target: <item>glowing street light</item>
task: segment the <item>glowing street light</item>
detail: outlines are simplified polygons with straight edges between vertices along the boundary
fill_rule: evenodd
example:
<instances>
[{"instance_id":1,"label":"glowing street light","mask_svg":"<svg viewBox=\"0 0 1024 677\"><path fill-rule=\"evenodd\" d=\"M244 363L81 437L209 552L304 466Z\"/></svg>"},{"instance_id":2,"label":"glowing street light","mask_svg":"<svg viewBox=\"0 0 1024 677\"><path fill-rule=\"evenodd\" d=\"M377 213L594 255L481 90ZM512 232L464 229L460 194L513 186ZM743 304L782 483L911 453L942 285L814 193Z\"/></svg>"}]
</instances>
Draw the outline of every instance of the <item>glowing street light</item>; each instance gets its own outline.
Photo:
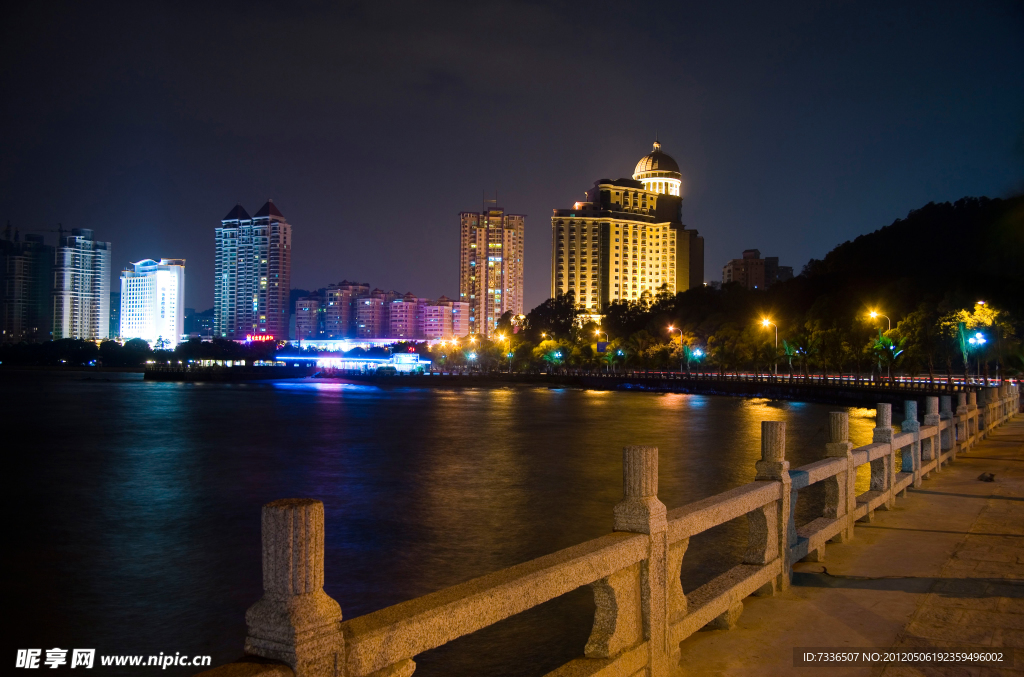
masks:
<instances>
[{"instance_id":1,"label":"glowing street light","mask_svg":"<svg viewBox=\"0 0 1024 677\"><path fill-rule=\"evenodd\" d=\"M769 326L773 326L775 329L775 351L777 356L778 348L778 329L776 323L771 322L769 318L762 318L762 325L765 329ZM773 375L777 376L777 360L773 360Z\"/></svg>"},{"instance_id":2,"label":"glowing street light","mask_svg":"<svg viewBox=\"0 0 1024 677\"><path fill-rule=\"evenodd\" d=\"M683 343L682 333L681 329L678 329L671 325L667 328L670 335L670 340L673 331L679 331L680 345L682 351ZM680 373L682 374L684 368L683 363L684 359L681 354L680 365Z\"/></svg>"},{"instance_id":3,"label":"glowing street light","mask_svg":"<svg viewBox=\"0 0 1024 677\"><path fill-rule=\"evenodd\" d=\"M876 311L872 310L869 314L870 318L874 319L878 317L884 317L887 321L888 326L887 331L891 331L891 321L889 317Z\"/></svg>"},{"instance_id":4,"label":"glowing street light","mask_svg":"<svg viewBox=\"0 0 1024 677\"><path fill-rule=\"evenodd\" d=\"M982 333L977 332L974 337L969 338L968 342L977 352L977 374L980 379L980 360L981 352L980 348L987 342Z\"/></svg>"},{"instance_id":5,"label":"glowing street light","mask_svg":"<svg viewBox=\"0 0 1024 677\"><path fill-rule=\"evenodd\" d=\"M512 357L513 355L511 351L511 337L504 334L498 334L497 337L500 341L506 341L507 343L508 355L507 353L509 365L508 366L510 375L512 372Z\"/></svg>"}]
</instances>

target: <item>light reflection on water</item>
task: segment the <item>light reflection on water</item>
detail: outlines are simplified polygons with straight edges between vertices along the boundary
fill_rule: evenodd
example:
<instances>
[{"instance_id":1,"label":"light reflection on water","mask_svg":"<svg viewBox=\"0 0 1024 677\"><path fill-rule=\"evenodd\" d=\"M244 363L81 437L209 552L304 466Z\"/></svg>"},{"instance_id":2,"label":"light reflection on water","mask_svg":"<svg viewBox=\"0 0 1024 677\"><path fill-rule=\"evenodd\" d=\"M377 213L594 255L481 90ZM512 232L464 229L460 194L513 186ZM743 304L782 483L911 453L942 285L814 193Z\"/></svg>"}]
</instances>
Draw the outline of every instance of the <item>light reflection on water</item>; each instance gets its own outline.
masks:
<instances>
[{"instance_id":1,"label":"light reflection on water","mask_svg":"<svg viewBox=\"0 0 1024 677\"><path fill-rule=\"evenodd\" d=\"M245 609L260 596L259 506L278 497L311 496L324 500L327 514L326 586L349 618L600 536L610 531L612 508L621 496L621 447L648 443L660 449L660 497L670 509L753 480L762 419L787 422L787 457L794 467L823 457L828 405L687 395L534 388L392 388L324 381L230 384L148 383L137 379L83 380L79 377L6 378L3 384L4 411L39 440L31 449L12 455L15 521L7 566L19 584L7 608L22 622L7 636L11 649L32 646L96 647L100 653L211 653L216 663L234 659L242 649ZM592 617L593 600L585 589L420 658L417 674L543 674L582 652ZM745 523L731 523L693 539L684 564L684 588L689 590L734 564L745 546ZM870 441L874 410L850 410L851 439L857 445ZM811 499L800 510L814 511Z\"/></svg>"}]
</instances>

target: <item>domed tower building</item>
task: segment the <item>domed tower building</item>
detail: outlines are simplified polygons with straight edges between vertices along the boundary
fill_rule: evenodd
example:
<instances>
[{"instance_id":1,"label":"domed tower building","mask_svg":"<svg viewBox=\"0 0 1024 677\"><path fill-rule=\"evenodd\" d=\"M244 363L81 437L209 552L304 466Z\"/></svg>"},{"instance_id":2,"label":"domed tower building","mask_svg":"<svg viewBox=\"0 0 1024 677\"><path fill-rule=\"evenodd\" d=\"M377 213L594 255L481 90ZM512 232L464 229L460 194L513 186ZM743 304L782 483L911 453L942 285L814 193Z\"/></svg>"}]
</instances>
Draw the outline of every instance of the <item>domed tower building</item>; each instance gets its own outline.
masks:
<instances>
[{"instance_id":1,"label":"domed tower building","mask_svg":"<svg viewBox=\"0 0 1024 677\"><path fill-rule=\"evenodd\" d=\"M704 241L697 231L686 227L681 220L681 174L675 160L661 150L661 144L655 141L652 152L640 159L631 178L600 179L586 192L584 201L576 202L571 209L554 209L552 219L552 297L572 291L578 303L599 314L609 302L624 300L634 302L652 298L662 291L674 294L704 284Z\"/></svg>"}]
</instances>

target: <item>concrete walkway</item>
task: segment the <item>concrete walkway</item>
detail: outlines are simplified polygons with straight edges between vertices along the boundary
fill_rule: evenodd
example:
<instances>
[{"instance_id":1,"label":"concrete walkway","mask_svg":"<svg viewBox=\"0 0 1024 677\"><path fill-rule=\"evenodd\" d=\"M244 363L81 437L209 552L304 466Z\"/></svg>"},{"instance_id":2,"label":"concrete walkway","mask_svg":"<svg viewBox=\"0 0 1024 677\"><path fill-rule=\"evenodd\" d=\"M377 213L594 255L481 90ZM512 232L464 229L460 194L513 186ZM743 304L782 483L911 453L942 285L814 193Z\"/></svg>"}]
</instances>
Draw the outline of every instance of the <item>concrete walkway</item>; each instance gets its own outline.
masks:
<instances>
[{"instance_id":1,"label":"concrete walkway","mask_svg":"<svg viewBox=\"0 0 1024 677\"><path fill-rule=\"evenodd\" d=\"M1016 417L940 473L933 473L919 490L910 489L891 512L877 511L873 524L858 524L852 542L828 546L825 562L795 564L792 588L773 598L748 598L736 628L696 633L682 644L682 668L687 675L886 675L1024 675L1024 416ZM878 650L924 647L965 647L1017 649L1013 669L953 666L794 667L794 647L843 647ZM978 481L979 474L995 473L994 483Z\"/></svg>"}]
</instances>

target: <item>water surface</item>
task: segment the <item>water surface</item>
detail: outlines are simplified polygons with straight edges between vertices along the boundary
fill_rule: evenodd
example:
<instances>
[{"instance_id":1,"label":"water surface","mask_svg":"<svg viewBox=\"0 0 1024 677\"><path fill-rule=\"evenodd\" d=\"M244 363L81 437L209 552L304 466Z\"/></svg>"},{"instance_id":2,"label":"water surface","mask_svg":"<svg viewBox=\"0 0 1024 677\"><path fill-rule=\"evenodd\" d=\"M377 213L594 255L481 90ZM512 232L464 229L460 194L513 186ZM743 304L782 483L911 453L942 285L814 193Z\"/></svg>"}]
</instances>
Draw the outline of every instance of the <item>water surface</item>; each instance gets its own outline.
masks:
<instances>
[{"instance_id":1,"label":"water surface","mask_svg":"<svg viewBox=\"0 0 1024 677\"><path fill-rule=\"evenodd\" d=\"M11 506L9 547L5 548L7 617L18 621L5 634L10 656L17 648L96 648L99 654L211 653L215 665L241 655L245 611L261 595L259 506L285 496L323 499L326 511L326 589L350 618L609 533L613 506L621 497L621 447L631 444L657 445L660 451L660 498L671 509L753 480L762 419L787 422L787 457L794 466L822 458L828 410L850 410L853 443L870 442L873 411L812 404L707 396L535 388L461 389L382 388L333 382L286 382L243 384L144 383L138 375L33 374L0 376ZM592 622L593 598L586 588L418 658L417 675L540 675L581 654ZM737 563L745 545L745 525L739 520L692 539L683 568L684 589L691 589Z\"/></svg>"}]
</instances>

